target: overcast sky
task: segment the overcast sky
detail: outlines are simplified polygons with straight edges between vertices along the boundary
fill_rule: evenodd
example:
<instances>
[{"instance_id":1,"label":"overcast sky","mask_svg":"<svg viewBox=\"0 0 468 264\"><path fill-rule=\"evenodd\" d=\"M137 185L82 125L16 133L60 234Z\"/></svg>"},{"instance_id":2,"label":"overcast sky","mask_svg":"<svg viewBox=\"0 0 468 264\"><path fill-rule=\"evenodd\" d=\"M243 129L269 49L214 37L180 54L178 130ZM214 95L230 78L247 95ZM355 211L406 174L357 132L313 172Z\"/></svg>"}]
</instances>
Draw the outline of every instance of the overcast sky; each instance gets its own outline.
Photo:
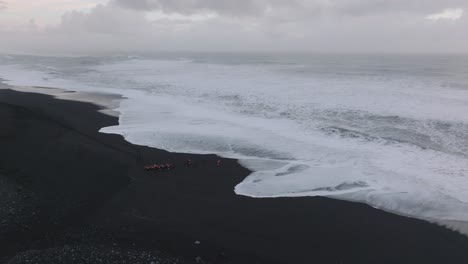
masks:
<instances>
[{"instance_id":1,"label":"overcast sky","mask_svg":"<svg viewBox=\"0 0 468 264\"><path fill-rule=\"evenodd\" d=\"M0 53L82 53L157 51L278 51L321 52L405 52L468 53L468 0L33 0L0 0Z\"/></svg>"}]
</instances>

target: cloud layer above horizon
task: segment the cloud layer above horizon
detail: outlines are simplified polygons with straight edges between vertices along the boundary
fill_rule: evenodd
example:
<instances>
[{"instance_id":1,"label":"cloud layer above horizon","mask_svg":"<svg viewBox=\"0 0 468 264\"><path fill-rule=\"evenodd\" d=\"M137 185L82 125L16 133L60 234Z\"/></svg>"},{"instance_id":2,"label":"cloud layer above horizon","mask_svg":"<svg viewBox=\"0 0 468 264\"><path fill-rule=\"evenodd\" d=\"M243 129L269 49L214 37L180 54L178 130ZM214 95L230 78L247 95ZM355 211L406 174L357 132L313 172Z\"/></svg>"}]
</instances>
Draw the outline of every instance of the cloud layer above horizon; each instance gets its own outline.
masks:
<instances>
[{"instance_id":1,"label":"cloud layer above horizon","mask_svg":"<svg viewBox=\"0 0 468 264\"><path fill-rule=\"evenodd\" d=\"M345 52L468 52L468 19L465 15L468 5L467 0L259 0L109 0L39 0L33 5L24 0L5 0L0 0L0 32L4 41L0 42L0 52L43 53L78 53L176 51L280 51ZM42 18L50 19L52 15L44 16L48 5L59 5L64 11L56 15L56 24ZM17 9L9 14L10 6Z\"/></svg>"}]
</instances>

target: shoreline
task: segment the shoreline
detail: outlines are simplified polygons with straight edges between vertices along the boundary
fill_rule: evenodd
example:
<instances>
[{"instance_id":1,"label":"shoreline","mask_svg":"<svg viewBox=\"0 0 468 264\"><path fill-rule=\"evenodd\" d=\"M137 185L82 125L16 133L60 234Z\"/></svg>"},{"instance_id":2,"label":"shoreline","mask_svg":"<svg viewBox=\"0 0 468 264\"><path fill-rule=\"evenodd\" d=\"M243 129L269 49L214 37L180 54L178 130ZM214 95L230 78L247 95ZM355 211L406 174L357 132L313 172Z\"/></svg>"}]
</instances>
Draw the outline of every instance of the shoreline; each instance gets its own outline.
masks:
<instances>
[{"instance_id":1,"label":"shoreline","mask_svg":"<svg viewBox=\"0 0 468 264\"><path fill-rule=\"evenodd\" d=\"M309 263L313 260L322 263L468 263L468 238L442 227L420 220L387 213L364 204L319 197L257 199L234 195L233 187L250 173L234 160L222 159L222 166L216 167L217 156L211 155L178 154L130 144L120 136L99 133L99 128L116 124L119 118L100 113L101 108L93 104L57 99L51 96L0 89L0 116L7 121L1 125L2 159L0 175L15 182L29 197L26 202L17 201L26 208L30 206L37 209L37 215L22 218L28 227L10 232L8 239L1 241L16 244L24 244L26 238L33 238L32 245L1 250L0 259L13 256L23 251L61 247L77 244L94 245L118 248L121 243L124 248L159 250L180 256L190 262L198 257L211 263ZM177 166L175 170L162 173L150 173L143 170L142 166L153 162L168 162ZM183 166L187 159L194 159L194 167ZM14 208L23 214L29 210ZM47 227L44 234L37 227ZM85 230L82 235L75 230ZM49 242L57 237L59 242Z\"/></svg>"},{"instance_id":2,"label":"shoreline","mask_svg":"<svg viewBox=\"0 0 468 264\"><path fill-rule=\"evenodd\" d=\"M0 89L6 89L1 86L5 85L10 89L21 92L46 94L60 100L68 100L94 104L100 108L98 112L118 118L119 118L120 114L118 110L121 101L126 99L126 97L122 95L114 93L84 92L80 92L72 90L68 90L59 88L41 87L37 86L29 87L16 86L12 85L4 84L2 79L0 77ZM444 220L416 217L412 215L406 215L396 211L387 210L383 208L373 206L365 202L360 200L344 199L338 196L322 196L327 198L339 200L356 203L362 203L370 206L373 208L404 217L413 218L429 222L430 223L435 224L460 233L468 237L468 222L453 220ZM99 132L106 134L108 133L101 132L102 127ZM240 164L243 168L249 169ZM251 197L255 199L260 197ZM193 154L196 155L204 155L202 154Z\"/></svg>"}]
</instances>

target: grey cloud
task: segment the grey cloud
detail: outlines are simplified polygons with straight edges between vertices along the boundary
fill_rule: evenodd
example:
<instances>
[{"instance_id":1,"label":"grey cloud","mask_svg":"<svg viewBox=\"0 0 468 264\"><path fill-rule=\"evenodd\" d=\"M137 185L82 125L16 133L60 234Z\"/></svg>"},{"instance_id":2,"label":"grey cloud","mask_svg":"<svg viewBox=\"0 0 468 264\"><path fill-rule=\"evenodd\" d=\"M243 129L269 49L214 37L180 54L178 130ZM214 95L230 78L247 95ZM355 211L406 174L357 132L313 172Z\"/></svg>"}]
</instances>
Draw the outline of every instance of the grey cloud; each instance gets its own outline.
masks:
<instances>
[{"instance_id":1,"label":"grey cloud","mask_svg":"<svg viewBox=\"0 0 468 264\"><path fill-rule=\"evenodd\" d=\"M102 5L85 12L72 11L65 14L60 24L46 29L36 27L34 21L30 22L27 31L12 31L6 27L3 31L0 24L0 50L5 52L9 51L79 53L165 51L292 51L329 52L468 52L468 15L456 21L445 21L435 22L425 19L426 14L437 12L446 8L464 7L459 0L432 1L426 0L423 7L420 0L327 0L254 0L238 1L238 6L232 7L235 1L172 0L133 1L125 0L112 0L121 2ZM206 19L194 19L190 16L179 16L145 17L143 10L151 10L160 8L163 3L163 12L175 12L181 14L192 14L209 11L218 13L218 16L211 16Z\"/></svg>"},{"instance_id":2,"label":"grey cloud","mask_svg":"<svg viewBox=\"0 0 468 264\"><path fill-rule=\"evenodd\" d=\"M109 5L99 5L89 12L82 12L74 11L66 13L62 16L61 22L56 31L63 33L90 32L104 34L122 34L133 35L150 30L149 26L150 24L144 17L134 11L120 8Z\"/></svg>"},{"instance_id":3,"label":"grey cloud","mask_svg":"<svg viewBox=\"0 0 468 264\"><path fill-rule=\"evenodd\" d=\"M137 10L150 10L156 8L155 3L152 2L154 1L148 0L133 0L135 1L127 0L116 0L113 2L123 7L129 8Z\"/></svg>"},{"instance_id":4,"label":"grey cloud","mask_svg":"<svg viewBox=\"0 0 468 264\"><path fill-rule=\"evenodd\" d=\"M363 0L330 0L326 1L320 0L228 0L113 0L115 4L128 8L140 10L158 10L169 13L191 14L206 11L212 11L220 14L235 15L242 15L246 16L253 15L257 16L269 12L283 12L284 10L291 11L289 15L293 17L295 12L303 13L306 12L313 14L320 12L325 13L329 12L341 14L354 15L358 16L363 15L369 15L383 13L401 12L418 13L436 12L445 8L462 7L468 6L467 0Z\"/></svg>"},{"instance_id":5,"label":"grey cloud","mask_svg":"<svg viewBox=\"0 0 468 264\"><path fill-rule=\"evenodd\" d=\"M245 0L241 1L237 0L165 0L114 0L114 3L120 6L140 10L160 10L167 13L194 14L193 13L210 11L221 14L236 15L243 15L254 14L265 11L268 7L268 0Z\"/></svg>"},{"instance_id":6,"label":"grey cloud","mask_svg":"<svg viewBox=\"0 0 468 264\"><path fill-rule=\"evenodd\" d=\"M7 3L4 1L0 1L0 11L6 9L7 9Z\"/></svg>"},{"instance_id":7,"label":"grey cloud","mask_svg":"<svg viewBox=\"0 0 468 264\"><path fill-rule=\"evenodd\" d=\"M353 15L361 15L372 14L387 13L400 12L424 14L435 12L448 8L454 8L465 7L468 5L466 0L442 0L444 1L436 0L385 0L333 0L329 2L333 8L341 13Z\"/></svg>"}]
</instances>

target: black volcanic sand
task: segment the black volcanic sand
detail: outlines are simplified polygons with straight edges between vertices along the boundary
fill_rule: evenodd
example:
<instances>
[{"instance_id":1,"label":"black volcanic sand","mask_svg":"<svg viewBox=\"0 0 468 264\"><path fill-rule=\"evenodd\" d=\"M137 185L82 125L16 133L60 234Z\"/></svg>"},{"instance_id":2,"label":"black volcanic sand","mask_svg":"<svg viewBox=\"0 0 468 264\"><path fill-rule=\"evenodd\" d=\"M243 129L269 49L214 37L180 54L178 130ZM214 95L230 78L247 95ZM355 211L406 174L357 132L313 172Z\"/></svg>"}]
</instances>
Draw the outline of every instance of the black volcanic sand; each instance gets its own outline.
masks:
<instances>
[{"instance_id":1,"label":"black volcanic sand","mask_svg":"<svg viewBox=\"0 0 468 264\"><path fill-rule=\"evenodd\" d=\"M331 263L335 264L364 263L438 263L468 263L468 239L460 234L429 223L384 212L363 204L320 198L298 198L256 199L234 195L233 188L250 173L234 160L223 159L220 167L216 166L217 157L213 155L197 155L177 154L127 143L121 136L100 134L99 128L118 124L117 118L98 113L99 107L86 103L58 100L46 95L0 90L0 259L7 263L251 263ZM146 172L142 166L151 163L173 163L177 168L168 172ZM193 167L183 166L187 159L193 159Z\"/></svg>"}]
</instances>

